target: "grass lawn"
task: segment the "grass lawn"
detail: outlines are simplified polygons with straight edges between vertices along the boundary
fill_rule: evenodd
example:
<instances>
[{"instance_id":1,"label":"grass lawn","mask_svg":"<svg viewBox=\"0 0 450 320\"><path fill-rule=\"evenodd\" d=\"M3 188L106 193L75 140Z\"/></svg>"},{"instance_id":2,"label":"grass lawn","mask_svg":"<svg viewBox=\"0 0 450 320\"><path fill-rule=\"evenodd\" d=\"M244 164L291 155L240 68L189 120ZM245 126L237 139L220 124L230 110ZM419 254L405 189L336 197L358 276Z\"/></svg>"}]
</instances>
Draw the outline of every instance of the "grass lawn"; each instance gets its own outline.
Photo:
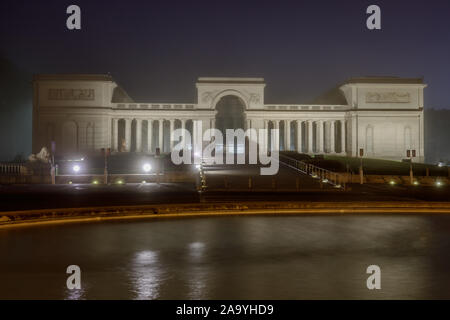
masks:
<instances>
[{"instance_id":1,"label":"grass lawn","mask_svg":"<svg viewBox=\"0 0 450 320\"><path fill-rule=\"evenodd\" d=\"M282 153L292 157L332 171L343 172L347 171L347 164L352 173L359 173L360 159L357 158L333 155L324 155L323 158L316 158L294 152L284 152ZM363 158L363 166L365 174L403 175L409 175L410 164L405 162L367 158ZM437 165L433 165L420 163L413 163L413 167L414 175L425 176L426 174L426 168L429 168L429 176L448 176L449 172L449 167L438 167Z\"/></svg>"}]
</instances>

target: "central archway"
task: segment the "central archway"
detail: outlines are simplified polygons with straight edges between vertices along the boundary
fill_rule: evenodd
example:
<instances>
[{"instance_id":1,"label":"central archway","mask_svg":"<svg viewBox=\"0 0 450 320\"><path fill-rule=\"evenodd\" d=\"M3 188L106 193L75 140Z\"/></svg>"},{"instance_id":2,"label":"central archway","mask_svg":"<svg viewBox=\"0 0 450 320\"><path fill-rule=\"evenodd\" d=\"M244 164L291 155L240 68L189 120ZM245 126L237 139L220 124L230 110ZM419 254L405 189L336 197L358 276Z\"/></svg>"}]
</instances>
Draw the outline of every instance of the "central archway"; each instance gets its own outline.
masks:
<instances>
[{"instance_id":1,"label":"central archway","mask_svg":"<svg viewBox=\"0 0 450 320\"><path fill-rule=\"evenodd\" d=\"M245 114L245 104L243 100L239 97L234 95L227 95L220 98L215 107L217 111L215 119L216 125L216 129L220 130L222 133L224 141L220 142L220 141L217 142L217 146L220 150L225 145L226 135L226 129L241 129L245 130L246 115ZM237 141L235 141L234 146L234 153L240 153L245 152L245 145L237 145ZM232 151L227 148L227 149L223 151Z\"/></svg>"}]
</instances>

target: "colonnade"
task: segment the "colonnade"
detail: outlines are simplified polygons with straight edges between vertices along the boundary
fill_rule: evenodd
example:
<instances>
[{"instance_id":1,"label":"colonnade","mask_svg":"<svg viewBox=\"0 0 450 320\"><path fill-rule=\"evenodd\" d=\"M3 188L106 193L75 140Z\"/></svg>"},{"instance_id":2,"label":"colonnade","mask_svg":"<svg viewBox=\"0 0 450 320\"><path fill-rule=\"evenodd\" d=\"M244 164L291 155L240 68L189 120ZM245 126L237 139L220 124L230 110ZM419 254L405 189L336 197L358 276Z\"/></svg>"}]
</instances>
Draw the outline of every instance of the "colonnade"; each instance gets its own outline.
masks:
<instances>
[{"instance_id":1,"label":"colonnade","mask_svg":"<svg viewBox=\"0 0 450 320\"><path fill-rule=\"evenodd\" d=\"M318 154L327 153L334 153L343 154L346 150L346 131L345 120L264 120L264 127L267 129L279 129L279 141L278 146L281 151L296 151L300 153ZM270 131L268 141L270 142Z\"/></svg>"},{"instance_id":2,"label":"colonnade","mask_svg":"<svg viewBox=\"0 0 450 320\"><path fill-rule=\"evenodd\" d=\"M172 139L172 135L175 129L179 128L185 129L188 121L193 121L190 119L150 119L128 118L112 118L112 150L117 151L154 152L156 148L160 148L161 152L164 152L164 145L167 145L167 141L169 141L168 151L172 150L173 144ZM164 135L164 125L168 123L169 134ZM143 124L147 123L146 137L143 136ZM122 130L124 131L121 136L119 132L119 122L122 121ZM133 129L133 121L135 121L135 126ZM132 150L132 142L134 145L134 150ZM176 128L176 121L179 125Z\"/></svg>"},{"instance_id":3,"label":"colonnade","mask_svg":"<svg viewBox=\"0 0 450 320\"><path fill-rule=\"evenodd\" d=\"M279 129L279 140L277 144L278 148L282 151L294 151L311 154L334 153L343 154L346 150L346 131L345 120L320 120L264 120L264 128L267 129ZM113 151L124 151L147 152L152 153L159 147L162 153L171 151L173 147L172 136L174 130L178 128L187 129L192 133L194 124L193 119L149 119L127 118L114 118L112 121L112 147ZM270 141L270 130L266 145L266 150L270 149L274 149ZM146 137L143 137L143 127L144 121L147 125ZM215 127L215 119L210 119L209 128ZM252 121L247 119L245 129L250 128ZM119 122L122 122L121 135L119 132ZM164 131L165 125L168 130ZM136 121L133 127L133 121ZM134 148L131 148L133 143Z\"/></svg>"}]
</instances>

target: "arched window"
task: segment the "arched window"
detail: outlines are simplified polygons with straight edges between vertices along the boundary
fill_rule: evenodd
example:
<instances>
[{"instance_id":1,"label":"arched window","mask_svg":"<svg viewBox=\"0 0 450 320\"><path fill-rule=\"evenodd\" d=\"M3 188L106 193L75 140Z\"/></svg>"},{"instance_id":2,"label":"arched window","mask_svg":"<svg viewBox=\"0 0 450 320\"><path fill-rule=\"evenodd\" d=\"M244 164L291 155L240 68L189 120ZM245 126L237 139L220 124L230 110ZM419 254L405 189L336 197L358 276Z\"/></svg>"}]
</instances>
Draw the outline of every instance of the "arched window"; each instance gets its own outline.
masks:
<instances>
[{"instance_id":1,"label":"arched window","mask_svg":"<svg viewBox=\"0 0 450 320\"><path fill-rule=\"evenodd\" d=\"M366 129L366 150L368 154L373 154L374 152L374 146L373 127L369 125Z\"/></svg>"}]
</instances>

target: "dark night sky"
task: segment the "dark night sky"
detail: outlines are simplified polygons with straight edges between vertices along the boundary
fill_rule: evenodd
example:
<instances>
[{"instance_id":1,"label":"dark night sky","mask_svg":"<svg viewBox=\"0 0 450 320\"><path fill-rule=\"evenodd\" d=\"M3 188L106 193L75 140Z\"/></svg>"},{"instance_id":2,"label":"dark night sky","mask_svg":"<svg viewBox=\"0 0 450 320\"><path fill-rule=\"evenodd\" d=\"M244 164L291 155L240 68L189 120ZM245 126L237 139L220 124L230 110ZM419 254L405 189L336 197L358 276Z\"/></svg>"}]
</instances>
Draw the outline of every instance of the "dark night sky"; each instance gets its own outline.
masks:
<instances>
[{"instance_id":1,"label":"dark night sky","mask_svg":"<svg viewBox=\"0 0 450 320\"><path fill-rule=\"evenodd\" d=\"M390 75L406 77L424 77L428 86L425 96L426 107L450 108L448 93L450 86L450 0L422 1L321 1L232 1L177 1L71 0L43 1L3 0L0 5L0 53L21 69L29 73L110 73L136 101L163 102L195 102L195 79L199 76L263 76L266 80L266 103L297 103L308 102L321 93L350 77L370 75ZM78 4L82 11L82 31L69 31L66 27L66 7L71 4ZM382 13L382 31L369 31L366 27L366 7L371 4L380 5ZM16 143L17 149L28 153L32 128ZM31 127L31 118L25 121L25 127ZM5 122L5 110L0 110L3 115L1 121Z\"/></svg>"}]
</instances>

